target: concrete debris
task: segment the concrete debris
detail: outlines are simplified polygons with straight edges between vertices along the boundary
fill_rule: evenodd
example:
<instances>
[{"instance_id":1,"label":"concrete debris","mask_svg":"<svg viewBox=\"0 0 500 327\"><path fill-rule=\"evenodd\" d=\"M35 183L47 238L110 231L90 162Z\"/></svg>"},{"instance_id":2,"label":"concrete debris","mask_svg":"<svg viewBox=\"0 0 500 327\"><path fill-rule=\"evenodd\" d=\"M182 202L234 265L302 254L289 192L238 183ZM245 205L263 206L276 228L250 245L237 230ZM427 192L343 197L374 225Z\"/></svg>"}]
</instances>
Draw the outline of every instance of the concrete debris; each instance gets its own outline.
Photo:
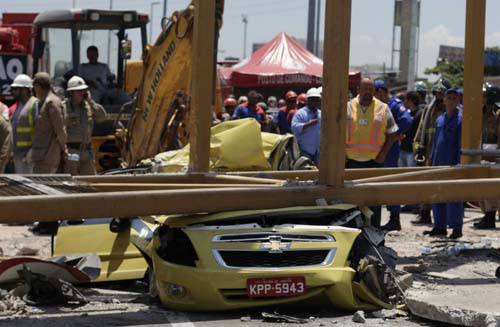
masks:
<instances>
[{"instance_id":1,"label":"concrete debris","mask_svg":"<svg viewBox=\"0 0 500 327\"><path fill-rule=\"evenodd\" d=\"M251 322L251 320L252 320L250 316L244 316L240 318L240 321L243 322Z\"/></svg>"},{"instance_id":2,"label":"concrete debris","mask_svg":"<svg viewBox=\"0 0 500 327\"><path fill-rule=\"evenodd\" d=\"M364 311L360 310L355 312L352 318L352 321L358 323L366 323L366 319L364 313Z\"/></svg>"},{"instance_id":3,"label":"concrete debris","mask_svg":"<svg viewBox=\"0 0 500 327\"><path fill-rule=\"evenodd\" d=\"M16 254L16 256L37 256L39 252L39 250L38 249L34 249L27 247L22 247Z\"/></svg>"},{"instance_id":4,"label":"concrete debris","mask_svg":"<svg viewBox=\"0 0 500 327\"><path fill-rule=\"evenodd\" d=\"M444 279L456 279L460 278L459 276L451 274L438 272L429 272L425 274L431 277L439 278Z\"/></svg>"},{"instance_id":5,"label":"concrete debris","mask_svg":"<svg viewBox=\"0 0 500 327\"><path fill-rule=\"evenodd\" d=\"M5 313L21 313L25 312L29 309L26 304L22 299L7 291L3 289L0 289L0 313L4 314Z\"/></svg>"},{"instance_id":6,"label":"concrete debris","mask_svg":"<svg viewBox=\"0 0 500 327\"><path fill-rule=\"evenodd\" d=\"M390 309L384 309L372 312L372 314L375 318L386 319L395 319L398 317L405 317L409 314L408 313L404 311L396 309L388 310Z\"/></svg>"},{"instance_id":7,"label":"concrete debris","mask_svg":"<svg viewBox=\"0 0 500 327\"><path fill-rule=\"evenodd\" d=\"M432 289L419 290L415 290L407 292L406 304L412 314L424 318L444 323L464 326L485 327L496 327L500 326L500 286L493 284L477 284L475 285L455 285L451 287L448 285L436 286ZM487 293L487 299L484 298Z\"/></svg>"},{"instance_id":8,"label":"concrete debris","mask_svg":"<svg viewBox=\"0 0 500 327\"><path fill-rule=\"evenodd\" d=\"M411 274L405 274L398 277L399 285L403 291L412 287L413 283L413 275Z\"/></svg>"},{"instance_id":9,"label":"concrete debris","mask_svg":"<svg viewBox=\"0 0 500 327\"><path fill-rule=\"evenodd\" d=\"M307 319L300 318L282 314L275 312L273 313L263 312L261 313L264 322L288 323L302 324L307 323L310 321Z\"/></svg>"},{"instance_id":10,"label":"concrete debris","mask_svg":"<svg viewBox=\"0 0 500 327\"><path fill-rule=\"evenodd\" d=\"M430 264L425 263L421 258L416 265L409 265L404 267L403 270L409 273L422 273L426 271L428 269L429 265Z\"/></svg>"}]
</instances>

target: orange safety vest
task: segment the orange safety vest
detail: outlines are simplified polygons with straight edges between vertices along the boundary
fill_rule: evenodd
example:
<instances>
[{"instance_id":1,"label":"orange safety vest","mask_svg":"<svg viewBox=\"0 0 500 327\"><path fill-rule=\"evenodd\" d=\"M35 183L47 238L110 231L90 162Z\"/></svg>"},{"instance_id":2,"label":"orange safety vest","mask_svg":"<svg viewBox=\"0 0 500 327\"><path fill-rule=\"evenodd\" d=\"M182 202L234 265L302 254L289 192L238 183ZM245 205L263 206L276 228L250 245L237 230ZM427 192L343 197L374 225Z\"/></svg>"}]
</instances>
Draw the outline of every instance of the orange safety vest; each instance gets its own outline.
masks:
<instances>
[{"instance_id":1,"label":"orange safety vest","mask_svg":"<svg viewBox=\"0 0 500 327\"><path fill-rule=\"evenodd\" d=\"M375 159L385 143L387 122L386 116L388 105L374 98L372 102L364 113L357 97L348 103L346 138L346 155L348 159L360 161L366 161Z\"/></svg>"}]
</instances>

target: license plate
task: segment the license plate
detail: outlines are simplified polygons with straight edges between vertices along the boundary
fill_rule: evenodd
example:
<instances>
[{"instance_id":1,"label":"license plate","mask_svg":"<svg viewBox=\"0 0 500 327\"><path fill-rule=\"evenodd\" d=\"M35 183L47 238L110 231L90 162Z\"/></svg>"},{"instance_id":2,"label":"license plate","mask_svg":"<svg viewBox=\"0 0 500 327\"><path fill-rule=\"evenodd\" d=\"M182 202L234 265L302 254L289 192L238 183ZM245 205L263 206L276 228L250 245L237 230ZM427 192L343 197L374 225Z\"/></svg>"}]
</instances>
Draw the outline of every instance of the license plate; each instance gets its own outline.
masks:
<instances>
[{"instance_id":1,"label":"license plate","mask_svg":"<svg viewBox=\"0 0 500 327\"><path fill-rule=\"evenodd\" d=\"M279 277L277 278L251 278L247 280L247 294L250 298L273 297L283 297L298 296L306 293L306 285L304 277Z\"/></svg>"}]
</instances>

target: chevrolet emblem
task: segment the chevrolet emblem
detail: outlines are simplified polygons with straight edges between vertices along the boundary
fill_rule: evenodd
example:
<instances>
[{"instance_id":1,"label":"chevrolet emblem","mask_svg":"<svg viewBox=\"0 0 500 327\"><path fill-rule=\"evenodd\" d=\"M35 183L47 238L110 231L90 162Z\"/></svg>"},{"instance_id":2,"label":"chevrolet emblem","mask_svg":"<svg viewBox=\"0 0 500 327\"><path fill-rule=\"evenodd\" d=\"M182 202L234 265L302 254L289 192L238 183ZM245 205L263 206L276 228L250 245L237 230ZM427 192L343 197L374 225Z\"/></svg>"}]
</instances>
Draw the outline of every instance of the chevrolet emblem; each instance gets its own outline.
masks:
<instances>
[{"instance_id":1,"label":"chevrolet emblem","mask_svg":"<svg viewBox=\"0 0 500 327\"><path fill-rule=\"evenodd\" d=\"M269 238L269 242L263 243L261 245L261 249L268 249L270 254L271 253L282 253L283 251L284 250L289 249L291 244L289 243L282 243L281 240L281 236L270 236Z\"/></svg>"}]
</instances>

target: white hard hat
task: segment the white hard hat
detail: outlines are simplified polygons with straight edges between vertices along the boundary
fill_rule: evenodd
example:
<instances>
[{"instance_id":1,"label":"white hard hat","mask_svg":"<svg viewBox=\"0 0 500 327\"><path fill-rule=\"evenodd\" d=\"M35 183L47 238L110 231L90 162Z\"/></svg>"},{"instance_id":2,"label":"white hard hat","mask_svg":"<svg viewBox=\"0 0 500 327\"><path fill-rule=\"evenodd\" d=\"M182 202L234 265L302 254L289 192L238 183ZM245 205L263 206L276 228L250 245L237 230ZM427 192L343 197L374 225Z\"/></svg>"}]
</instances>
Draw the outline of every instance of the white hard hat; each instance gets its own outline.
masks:
<instances>
[{"instance_id":1,"label":"white hard hat","mask_svg":"<svg viewBox=\"0 0 500 327\"><path fill-rule=\"evenodd\" d=\"M322 86L321 86L317 88L318 91L321 95L322 93Z\"/></svg>"},{"instance_id":2,"label":"white hard hat","mask_svg":"<svg viewBox=\"0 0 500 327\"><path fill-rule=\"evenodd\" d=\"M306 98L309 98L314 97L321 98L321 92L316 88L311 88L307 91L306 96Z\"/></svg>"},{"instance_id":3,"label":"white hard hat","mask_svg":"<svg viewBox=\"0 0 500 327\"><path fill-rule=\"evenodd\" d=\"M78 76L73 76L68 82L67 87L67 91L71 91L84 90L88 89L88 87L83 78L82 78Z\"/></svg>"},{"instance_id":4,"label":"white hard hat","mask_svg":"<svg viewBox=\"0 0 500 327\"><path fill-rule=\"evenodd\" d=\"M238 100L238 103L241 104L247 102L248 102L248 97L246 96L240 96Z\"/></svg>"},{"instance_id":5,"label":"white hard hat","mask_svg":"<svg viewBox=\"0 0 500 327\"><path fill-rule=\"evenodd\" d=\"M12 88L27 88L31 89L33 86L32 80L28 75L24 74L21 74L17 76L16 77L11 85Z\"/></svg>"}]
</instances>

